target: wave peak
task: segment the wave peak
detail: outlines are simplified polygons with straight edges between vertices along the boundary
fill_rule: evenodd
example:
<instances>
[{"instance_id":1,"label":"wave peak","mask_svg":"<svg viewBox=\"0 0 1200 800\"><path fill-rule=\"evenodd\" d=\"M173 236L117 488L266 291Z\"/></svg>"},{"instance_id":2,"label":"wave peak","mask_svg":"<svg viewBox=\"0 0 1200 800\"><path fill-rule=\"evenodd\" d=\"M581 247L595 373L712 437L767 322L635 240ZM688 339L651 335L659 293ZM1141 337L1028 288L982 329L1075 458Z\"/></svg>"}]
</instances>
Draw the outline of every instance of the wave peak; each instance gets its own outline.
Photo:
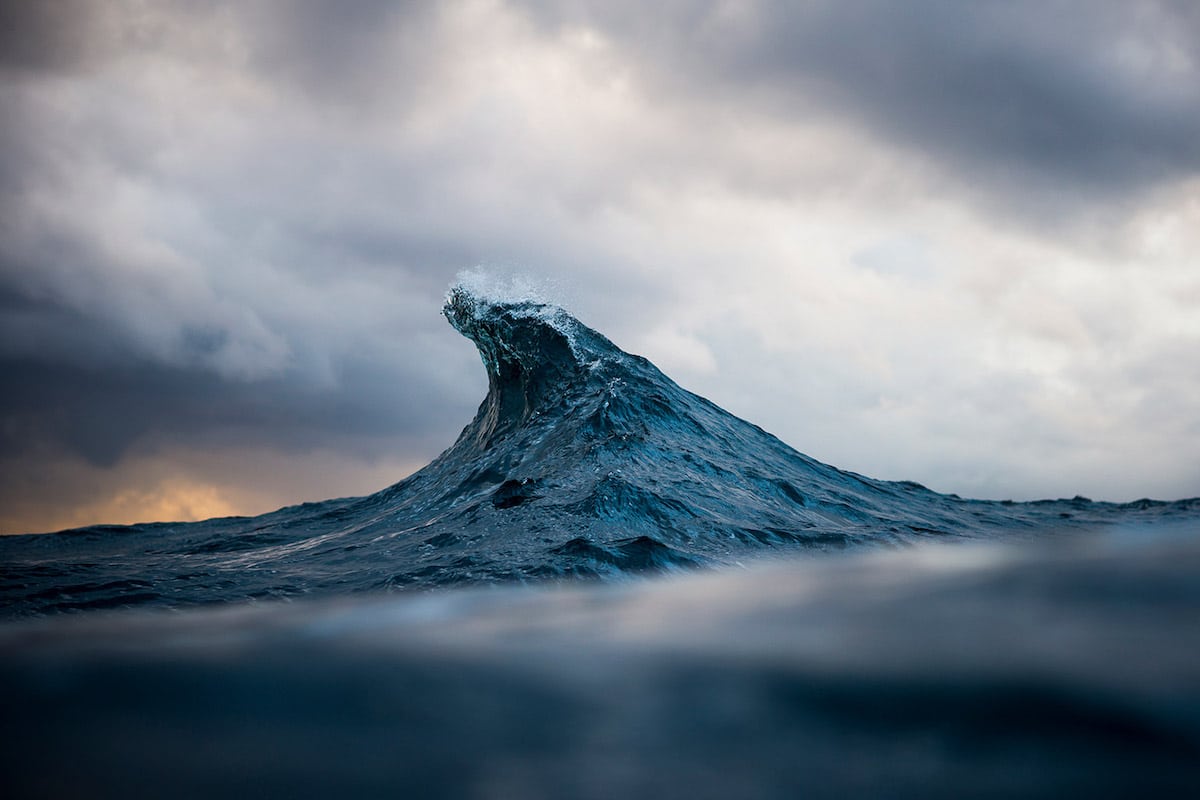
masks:
<instances>
[{"instance_id":1,"label":"wave peak","mask_svg":"<svg viewBox=\"0 0 1200 800\"><path fill-rule=\"evenodd\" d=\"M580 380L602 362L622 358L626 355L605 338L583 325L559 306L534 300L495 299L459 283L447 295L442 313L452 326L476 345L488 376L489 392L481 409L478 430L481 444L489 444L495 436L523 423L561 396L568 386Z\"/></svg>"},{"instance_id":2,"label":"wave peak","mask_svg":"<svg viewBox=\"0 0 1200 800\"><path fill-rule=\"evenodd\" d=\"M819 551L861 546L900 546L929 540L1018 538L1156 521L1196 521L1197 502L1121 506L1080 500L1022 504L978 502L844 472L798 452L775 437L679 386L645 359L625 352L557 306L527 294L462 281L448 292L442 312L451 325L475 344L488 374L489 392L454 444L423 469L375 495L302 505L258 517L113 529L96 529L0 541L0 558L9 570L0 597L12 614L142 603L180 604L339 591L530 579L571 574L599 574L733 561L763 549Z\"/></svg>"}]
</instances>

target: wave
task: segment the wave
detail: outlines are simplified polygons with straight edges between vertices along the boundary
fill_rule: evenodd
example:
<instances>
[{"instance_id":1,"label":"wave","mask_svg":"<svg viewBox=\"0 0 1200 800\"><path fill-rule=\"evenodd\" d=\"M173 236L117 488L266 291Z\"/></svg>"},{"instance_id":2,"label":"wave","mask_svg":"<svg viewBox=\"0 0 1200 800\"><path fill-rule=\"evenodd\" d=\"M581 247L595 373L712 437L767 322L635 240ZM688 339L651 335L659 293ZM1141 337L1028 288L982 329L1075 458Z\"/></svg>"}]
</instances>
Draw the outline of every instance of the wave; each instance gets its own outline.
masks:
<instances>
[{"instance_id":1,"label":"wave","mask_svg":"<svg viewBox=\"0 0 1200 800\"><path fill-rule=\"evenodd\" d=\"M1063 533L1200 518L1200 500L1111 504L1080 499L1019 503L975 501L937 493L913 482L885 482L837 469L798 452L767 432L682 388L642 357L627 353L559 307L533 299L491 296L466 283L451 288L442 311L449 323L476 345L487 373L488 391L475 416L451 446L418 473L373 495L300 505L257 517L119 527L110 526L0 539L0 601L11 616L129 605L183 606L240 600L579 576L606 577L732 562L763 552L812 553L871 547L901 547L920 542L1039 538Z\"/></svg>"}]
</instances>

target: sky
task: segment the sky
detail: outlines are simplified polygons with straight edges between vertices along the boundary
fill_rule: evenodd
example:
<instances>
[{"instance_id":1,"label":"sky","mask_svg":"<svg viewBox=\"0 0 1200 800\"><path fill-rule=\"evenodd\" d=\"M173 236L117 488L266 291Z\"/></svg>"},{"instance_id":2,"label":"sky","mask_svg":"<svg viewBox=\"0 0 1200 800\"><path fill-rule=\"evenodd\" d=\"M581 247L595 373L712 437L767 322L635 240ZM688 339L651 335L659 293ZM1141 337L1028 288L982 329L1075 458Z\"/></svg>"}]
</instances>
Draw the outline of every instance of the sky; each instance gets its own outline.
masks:
<instances>
[{"instance_id":1,"label":"sky","mask_svg":"<svg viewBox=\"0 0 1200 800\"><path fill-rule=\"evenodd\" d=\"M916 480L938 491L999 500L1083 495L1112 501L1200 496L1200 4L1159 0L695 2L173 2L0 1L0 533L263 512L291 503L374 492L414 471L454 441L487 390L477 353L438 313L455 276L535 288L626 349L648 357L678 382L826 463L878 478Z\"/></svg>"}]
</instances>

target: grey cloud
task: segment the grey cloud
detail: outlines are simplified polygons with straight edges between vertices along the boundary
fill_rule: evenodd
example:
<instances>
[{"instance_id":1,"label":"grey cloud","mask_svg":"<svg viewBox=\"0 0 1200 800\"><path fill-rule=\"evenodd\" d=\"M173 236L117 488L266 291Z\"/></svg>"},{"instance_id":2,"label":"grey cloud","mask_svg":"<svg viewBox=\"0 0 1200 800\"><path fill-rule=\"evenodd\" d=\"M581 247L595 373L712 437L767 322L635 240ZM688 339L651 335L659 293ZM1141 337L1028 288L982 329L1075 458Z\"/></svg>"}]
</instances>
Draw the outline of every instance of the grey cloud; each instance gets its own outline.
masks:
<instances>
[{"instance_id":1,"label":"grey cloud","mask_svg":"<svg viewBox=\"0 0 1200 800\"><path fill-rule=\"evenodd\" d=\"M642 4L582 3L566 11L556 5L538 9L543 20L555 25L588 24L597 26L658 74L665 92L687 94L725 106L802 117L836 110L862 122L882 140L903 143L971 181L985 180L1002 193L1039 188L1066 205L1087 205L1098 191L1109 199L1200 171L1200 25L1194 4L1149 1L968 3L939 0L792 3L766 2L665 4L645 12Z\"/></svg>"},{"instance_id":2,"label":"grey cloud","mask_svg":"<svg viewBox=\"0 0 1200 800\"><path fill-rule=\"evenodd\" d=\"M337 388L317 386L287 378L233 383L207 373L143 365L98 369L26 361L0 360L5 377L5 395L0 411L0 439L7 457L33 453L46 446L72 452L97 465L115 465L132 445L146 439L215 448L251 445L292 452L332 447L362 457L378 457L393 449L431 456L447 444L442 433L466 422L477 398L467 398L461 386L449 387L427 371L404 364L388 365L370 357L341 359ZM433 362L462 369L463 353L450 348L424 353Z\"/></svg>"},{"instance_id":3,"label":"grey cloud","mask_svg":"<svg viewBox=\"0 0 1200 800\"><path fill-rule=\"evenodd\" d=\"M4 391L0 415L0 534L105 521L100 518L72 518L74 506L112 497L129 488L152 488L156 481L198 480L222 495L249 491L271 505L241 511L264 511L289 503L378 490L431 458L447 445L447 435L469 420L476 397L405 365L389 365L370 357L339 363L340 381L337 387L312 386L290 379L230 383L210 374L150 366L96 369L0 359ZM357 484L331 472L342 467L357 469L379 462L403 464ZM460 369L461 351L427 352L427 357L447 370ZM138 464L155 458L159 465L149 474ZM282 459L286 477L275 475ZM136 484L122 486L132 473Z\"/></svg>"},{"instance_id":4,"label":"grey cloud","mask_svg":"<svg viewBox=\"0 0 1200 800\"><path fill-rule=\"evenodd\" d=\"M80 0L46 0L42 2L26 2L22 0L3 0L0 4L0 69L28 71L64 71L79 68L100 55L107 43L103 35L101 5Z\"/></svg>"},{"instance_id":5,"label":"grey cloud","mask_svg":"<svg viewBox=\"0 0 1200 800\"><path fill-rule=\"evenodd\" d=\"M248 47L250 66L268 80L281 80L294 85L325 104L348 105L382 96L390 102L404 99L427 80L437 63L438 3L401 2L382 0L348 3L329 3L316 0L298 2L273 2L248 5L236 3L229 6Z\"/></svg>"}]
</instances>

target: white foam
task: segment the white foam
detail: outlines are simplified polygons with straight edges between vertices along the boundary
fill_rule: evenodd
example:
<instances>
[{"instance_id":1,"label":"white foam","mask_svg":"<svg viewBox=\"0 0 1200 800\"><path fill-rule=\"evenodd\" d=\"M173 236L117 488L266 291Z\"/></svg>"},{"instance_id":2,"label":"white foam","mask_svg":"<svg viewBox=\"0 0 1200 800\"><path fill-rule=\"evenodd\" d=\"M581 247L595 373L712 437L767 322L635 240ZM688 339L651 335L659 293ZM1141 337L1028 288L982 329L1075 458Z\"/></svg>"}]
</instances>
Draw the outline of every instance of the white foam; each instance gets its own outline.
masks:
<instances>
[{"instance_id":1,"label":"white foam","mask_svg":"<svg viewBox=\"0 0 1200 800\"><path fill-rule=\"evenodd\" d=\"M559 298L562 293L558 283L546 277L537 277L522 273L516 273L477 266L457 273L452 289L460 288L481 302L492 304L532 303L545 305L560 306Z\"/></svg>"},{"instance_id":2,"label":"white foam","mask_svg":"<svg viewBox=\"0 0 1200 800\"><path fill-rule=\"evenodd\" d=\"M548 278L537 278L525 274L504 272L477 267L457 273L454 284L447 290L446 301L450 301L454 292L459 289L481 306L529 304L526 308L512 310L514 314L543 321L565 336L574 356L578 359L581 355L576 333L577 322L553 298L561 293L558 283Z\"/></svg>"}]
</instances>

